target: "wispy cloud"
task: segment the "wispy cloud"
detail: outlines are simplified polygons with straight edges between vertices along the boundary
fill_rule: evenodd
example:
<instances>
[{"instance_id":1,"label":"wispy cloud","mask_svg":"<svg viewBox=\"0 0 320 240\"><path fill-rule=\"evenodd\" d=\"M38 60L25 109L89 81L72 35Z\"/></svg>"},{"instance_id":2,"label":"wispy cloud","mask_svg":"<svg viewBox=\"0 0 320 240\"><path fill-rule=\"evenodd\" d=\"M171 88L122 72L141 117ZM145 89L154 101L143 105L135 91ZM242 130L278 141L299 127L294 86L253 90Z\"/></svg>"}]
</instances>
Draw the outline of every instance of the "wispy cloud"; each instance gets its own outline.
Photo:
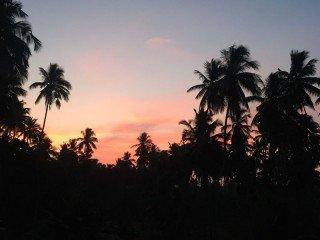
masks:
<instances>
[{"instance_id":1,"label":"wispy cloud","mask_svg":"<svg viewBox=\"0 0 320 240\"><path fill-rule=\"evenodd\" d=\"M161 48L162 47L168 46L173 43L172 42L169 38L163 37L155 37L148 39L146 42L147 47L151 49Z\"/></svg>"},{"instance_id":2,"label":"wispy cloud","mask_svg":"<svg viewBox=\"0 0 320 240\"><path fill-rule=\"evenodd\" d=\"M190 59L194 57L194 55L180 46L176 42L169 38L161 36L157 36L151 38L146 41L146 46L149 50L160 51L159 53L163 53L172 56L179 58L186 59Z\"/></svg>"},{"instance_id":3,"label":"wispy cloud","mask_svg":"<svg viewBox=\"0 0 320 240\"><path fill-rule=\"evenodd\" d=\"M125 123L116 125L111 131L111 132L116 133L126 133L135 132L133 133L147 131L155 129L158 126L162 124L167 122L167 120L165 119L153 119L155 120L150 120L145 122L129 123Z\"/></svg>"}]
</instances>

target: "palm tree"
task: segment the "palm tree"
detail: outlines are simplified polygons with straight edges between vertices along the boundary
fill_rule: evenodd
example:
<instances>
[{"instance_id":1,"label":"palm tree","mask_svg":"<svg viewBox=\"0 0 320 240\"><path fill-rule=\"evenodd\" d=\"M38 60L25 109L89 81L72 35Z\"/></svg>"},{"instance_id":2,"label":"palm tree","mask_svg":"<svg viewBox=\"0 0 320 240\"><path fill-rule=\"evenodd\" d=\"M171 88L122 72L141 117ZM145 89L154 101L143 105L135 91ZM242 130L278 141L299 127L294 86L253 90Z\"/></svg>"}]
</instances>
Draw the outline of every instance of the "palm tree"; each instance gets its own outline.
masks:
<instances>
[{"instance_id":1,"label":"palm tree","mask_svg":"<svg viewBox=\"0 0 320 240\"><path fill-rule=\"evenodd\" d=\"M252 139L251 134L251 127L248 121L250 114L243 108L237 115L232 117L232 124L227 127L230 128L227 134L231 141L230 147L229 162L225 168L227 169L224 169L227 176L240 177L239 181L241 182L248 177L254 175L254 166L253 161L249 161L249 154L252 149L252 147L249 141Z\"/></svg>"},{"instance_id":2,"label":"palm tree","mask_svg":"<svg viewBox=\"0 0 320 240\"><path fill-rule=\"evenodd\" d=\"M117 168L124 169L130 169L134 167L134 163L133 165L134 159L131 158L131 154L129 152L125 152L122 158L117 159L116 166Z\"/></svg>"},{"instance_id":3,"label":"palm tree","mask_svg":"<svg viewBox=\"0 0 320 240\"><path fill-rule=\"evenodd\" d=\"M218 180L220 177L222 163L222 159L223 152L219 142L221 138L221 133L216 134L216 129L223 124L218 120L213 121L212 118L213 115L211 111L207 109L200 108L199 111L194 110L195 114L195 118L192 120L183 120L178 123L183 125L187 128L183 130L182 137L182 141L187 143L186 145L190 147L191 151L190 154L192 157L194 166L194 170L196 174L199 178L200 182L203 187L207 186L208 182L208 176L212 176L212 179Z\"/></svg>"},{"instance_id":4,"label":"palm tree","mask_svg":"<svg viewBox=\"0 0 320 240\"><path fill-rule=\"evenodd\" d=\"M0 54L1 58L0 65L0 118L1 124L6 123L8 128L16 123L10 122L10 119L19 118L19 116L13 116L22 112L21 103L18 97L26 95L26 91L22 88L24 82L27 78L28 72L29 62L28 62L32 52L31 47L32 45L35 52L41 49L41 43L33 34L31 26L26 20L28 16L22 9L22 4L16 1L8 0L2 0L0 3Z\"/></svg>"},{"instance_id":5,"label":"palm tree","mask_svg":"<svg viewBox=\"0 0 320 240\"><path fill-rule=\"evenodd\" d=\"M205 110L202 108L198 111L194 109L195 114L195 118L192 120L181 120L178 124L183 125L188 129L184 129L182 135L182 142L199 143L204 142L208 143L209 141L213 140L218 142L221 136L221 134L215 134L217 128L222 126L222 123L218 120L212 121L212 114L209 110Z\"/></svg>"},{"instance_id":6,"label":"palm tree","mask_svg":"<svg viewBox=\"0 0 320 240\"><path fill-rule=\"evenodd\" d=\"M213 59L209 62L207 60L204 64L204 73L200 72L199 70L195 70L194 72L202 82L201 84L198 84L188 89L187 92L198 90L198 94L196 95L196 99L200 99L200 108L207 107L215 112L218 112L223 103L218 102L224 99L219 96L218 86L216 83L220 78L222 76L221 61L217 59Z\"/></svg>"},{"instance_id":7,"label":"palm tree","mask_svg":"<svg viewBox=\"0 0 320 240\"><path fill-rule=\"evenodd\" d=\"M226 110L225 115L225 126L227 126L228 119L232 116L234 116L243 108L249 111L248 100L245 92L247 92L253 96L260 96L262 91L260 87L263 83L259 75L250 71L251 70L258 70L259 64L251 59L249 49L242 45L237 46L235 45L221 51L221 62L217 61L215 63L218 67L213 69L217 72L210 75L216 77L208 82L212 82L209 95L204 93L208 92L198 84L188 91L200 89L199 97L206 98L202 101L211 109L213 113L220 113ZM226 128L224 128L224 147L226 151L227 139L227 135ZM199 71L200 78L204 80L207 74L200 74ZM207 83L209 79L205 81Z\"/></svg>"},{"instance_id":8,"label":"palm tree","mask_svg":"<svg viewBox=\"0 0 320 240\"><path fill-rule=\"evenodd\" d=\"M0 84L0 97L1 101L0 105L0 121L2 120L1 119L5 119L7 115L14 114L15 112L15 106L20 104L20 102L19 97L23 97L26 95L26 91L22 88L22 84L23 84L17 76L11 75L4 78L0 77L1 81Z\"/></svg>"},{"instance_id":9,"label":"palm tree","mask_svg":"<svg viewBox=\"0 0 320 240\"><path fill-rule=\"evenodd\" d=\"M219 81L221 93L220 95L223 97L225 105L220 108L222 109L226 108L225 123L224 125L226 126L229 117L236 116L243 108L249 110L248 102L245 93L245 91L254 96L260 96L262 92L260 85L264 85L259 75L249 71L252 70L258 70L259 66L258 62L251 59L250 52L248 48L242 45L238 46L234 45L226 49L222 50L221 53L223 77ZM224 148L226 148L227 141L227 137L226 128L224 130Z\"/></svg>"},{"instance_id":10,"label":"palm tree","mask_svg":"<svg viewBox=\"0 0 320 240\"><path fill-rule=\"evenodd\" d=\"M155 146L150 136L145 132L144 132L136 139L138 140L138 144L133 145L132 148L135 148L135 156L139 157L138 158L137 161L137 165L138 169L145 169L148 165L148 155L154 147Z\"/></svg>"},{"instance_id":11,"label":"palm tree","mask_svg":"<svg viewBox=\"0 0 320 240\"><path fill-rule=\"evenodd\" d=\"M280 69L274 74L277 79L278 83L278 88L280 91L280 96L287 106L296 110L302 110L306 113L305 106L310 107L308 108L314 109L314 104L311 96L315 96L317 99L316 103L320 103L320 77L315 77L316 71L316 67L317 59L311 59L307 61L309 57L309 52L305 51L300 52L296 50L292 50L290 54L291 60L291 64L290 71L288 72Z\"/></svg>"},{"instance_id":12,"label":"palm tree","mask_svg":"<svg viewBox=\"0 0 320 240\"><path fill-rule=\"evenodd\" d=\"M43 123L42 131L44 131L47 115L48 110L51 109L52 104L55 104L59 110L61 106L61 100L69 101L70 91L72 87L68 81L64 79L64 70L57 64L51 64L47 70L40 68L40 73L42 77L42 82L36 82L30 85L30 90L35 88L40 87L40 93L35 102L37 105L43 97L45 100L45 115Z\"/></svg>"},{"instance_id":13,"label":"palm tree","mask_svg":"<svg viewBox=\"0 0 320 240\"><path fill-rule=\"evenodd\" d=\"M291 67L289 73L279 69L276 73L271 73L267 79L263 98L261 103L257 108L257 113L253 120L253 124L258 128L260 134L256 141L254 155L258 157L261 164L261 175L266 176L277 184L282 184L286 185L293 182L300 184L308 179L312 176L318 160L316 160L319 138L319 125L308 115L299 112L305 112L305 107L314 108L312 96L318 97L319 89L319 78L314 77L315 73L315 58L306 63L308 56L307 52L291 51Z\"/></svg>"},{"instance_id":14,"label":"palm tree","mask_svg":"<svg viewBox=\"0 0 320 240\"><path fill-rule=\"evenodd\" d=\"M78 139L69 139L68 143L66 143L66 145L68 149L73 151L77 153L78 149Z\"/></svg>"},{"instance_id":15,"label":"palm tree","mask_svg":"<svg viewBox=\"0 0 320 240\"><path fill-rule=\"evenodd\" d=\"M28 62L29 58L31 55L30 45L33 45L33 49L37 51L41 48L41 44L40 40L36 38L33 34L31 26L26 20L28 16L22 9L22 4L16 1L10 0L2 0L0 3L0 30L1 34L0 43L0 54L3 61L0 62L0 77L7 77L13 74L19 76L21 81L25 80L27 76Z\"/></svg>"},{"instance_id":16,"label":"palm tree","mask_svg":"<svg viewBox=\"0 0 320 240\"><path fill-rule=\"evenodd\" d=\"M251 146L248 141L251 139L251 127L248 120L251 116L250 115L246 110L242 109L240 111L237 116L232 117L232 125L230 126L230 130L227 135L231 137L231 151L234 152L240 153L243 155L245 155L250 152L251 148Z\"/></svg>"},{"instance_id":17,"label":"palm tree","mask_svg":"<svg viewBox=\"0 0 320 240\"><path fill-rule=\"evenodd\" d=\"M2 136L8 138L13 137L11 138L16 138L19 131L23 129L24 129L24 123L30 118L29 114L30 110L29 108L25 108L24 105L25 103L22 101L18 101L13 105L11 106L13 111L8 111L5 115L5 117L1 119L0 124L0 125L2 129Z\"/></svg>"},{"instance_id":18,"label":"palm tree","mask_svg":"<svg viewBox=\"0 0 320 240\"><path fill-rule=\"evenodd\" d=\"M30 144L38 144L41 137L41 126L37 123L37 119L35 119L29 116L30 117L27 117L23 123L23 127L20 131L20 135L24 141L25 141Z\"/></svg>"},{"instance_id":19,"label":"palm tree","mask_svg":"<svg viewBox=\"0 0 320 240\"><path fill-rule=\"evenodd\" d=\"M293 131L289 126L296 128L295 126L301 117L298 113L298 110L306 112L304 107L307 106L314 109L314 104L312 99L312 95L320 99L320 90L318 87L320 84L320 78L314 76L316 73L316 59L312 59L308 61L309 53L305 51L300 52L293 49L290 54L291 58L291 67L289 73L280 69L276 72L270 74L266 81L266 85L264 91L264 98L261 98L261 103L257 108L258 111L253 120L253 124L257 126L261 135L259 137L261 142L268 146L268 152L271 157L279 150L284 149L283 145L286 144L292 140L290 136L292 135ZM317 99L315 103L319 103Z\"/></svg>"},{"instance_id":20,"label":"palm tree","mask_svg":"<svg viewBox=\"0 0 320 240\"><path fill-rule=\"evenodd\" d=\"M85 130L81 132L83 136L77 139L79 141L78 146L78 150L83 153L83 154L86 158L90 158L92 156L93 150L94 149L96 149L96 144L94 144L98 142L98 140L95 136L95 132L90 128L86 128Z\"/></svg>"}]
</instances>

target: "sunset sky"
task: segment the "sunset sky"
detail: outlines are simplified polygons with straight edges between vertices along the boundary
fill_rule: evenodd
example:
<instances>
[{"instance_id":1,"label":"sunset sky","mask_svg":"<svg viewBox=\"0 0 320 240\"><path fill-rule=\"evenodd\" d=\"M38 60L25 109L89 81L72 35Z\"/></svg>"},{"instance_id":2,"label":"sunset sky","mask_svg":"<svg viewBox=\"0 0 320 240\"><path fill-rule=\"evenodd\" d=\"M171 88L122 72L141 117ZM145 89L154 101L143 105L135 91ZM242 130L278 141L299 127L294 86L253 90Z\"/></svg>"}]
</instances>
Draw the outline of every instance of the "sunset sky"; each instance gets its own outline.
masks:
<instances>
[{"instance_id":1,"label":"sunset sky","mask_svg":"<svg viewBox=\"0 0 320 240\"><path fill-rule=\"evenodd\" d=\"M166 149L169 143L180 141L182 127L177 124L182 119L190 119L193 115L193 109L198 105L193 94L186 94L187 88L198 82L193 69L202 70L203 61L219 56L220 50L234 44L243 44L249 47L252 53L252 57L260 62L261 66L260 74L264 77L269 73L279 68L287 69L289 65L289 53L291 49L309 50L312 57L320 57L320 1L271 0L265 1L213 1L125 0L24 0L24 10L30 15L29 20L32 24L34 33L43 43L43 49L31 58L29 79L27 85L40 80L38 69L40 66L46 68L50 62L60 64L66 70L66 78L73 86L70 102L63 104L59 111L54 107L49 113L46 125L48 134L56 146L71 138L80 136L80 132L87 127L93 128L100 140L95 155L101 162L112 163L134 144L137 137L141 132L146 131L160 148ZM44 112L44 103L34 105L38 90L29 91L26 101L32 115L42 124Z\"/></svg>"}]
</instances>

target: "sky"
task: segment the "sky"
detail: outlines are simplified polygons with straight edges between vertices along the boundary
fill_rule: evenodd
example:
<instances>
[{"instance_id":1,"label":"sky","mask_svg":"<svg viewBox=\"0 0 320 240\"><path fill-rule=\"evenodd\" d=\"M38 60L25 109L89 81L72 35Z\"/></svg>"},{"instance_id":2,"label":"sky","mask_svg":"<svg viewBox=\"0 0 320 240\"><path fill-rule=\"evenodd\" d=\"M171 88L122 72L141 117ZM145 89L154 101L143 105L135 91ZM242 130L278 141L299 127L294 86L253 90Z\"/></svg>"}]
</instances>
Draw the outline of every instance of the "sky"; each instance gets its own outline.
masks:
<instances>
[{"instance_id":1,"label":"sky","mask_svg":"<svg viewBox=\"0 0 320 240\"><path fill-rule=\"evenodd\" d=\"M60 111L54 107L49 111L46 126L47 133L57 147L70 138L80 137L81 131L88 127L95 131L99 140L98 147L94 155L103 163L114 163L125 151L130 150L139 134L144 131L148 132L156 144L162 149L168 148L169 143L180 142L182 129L177 123L182 119L189 119L193 117L193 109L199 105L194 98L195 94L187 94L186 90L199 81L193 73L195 69L202 70L204 61L219 57L221 50L233 44L243 44L249 47L253 59L258 60L261 66L259 72L263 78L279 68L289 69L289 54L292 49L309 50L311 57L320 57L320 1L316 0L249 0L228 1L172 0L56 0L25 0L21 1L32 25L34 34L43 42L43 47L39 53L34 53L30 60L29 78L26 87L35 81L41 80L38 67L47 68L50 63L57 63L65 69L65 77L73 86L69 103L63 103ZM42 123L45 110L44 103L34 104L38 91L32 90L25 99L32 115Z\"/></svg>"}]
</instances>

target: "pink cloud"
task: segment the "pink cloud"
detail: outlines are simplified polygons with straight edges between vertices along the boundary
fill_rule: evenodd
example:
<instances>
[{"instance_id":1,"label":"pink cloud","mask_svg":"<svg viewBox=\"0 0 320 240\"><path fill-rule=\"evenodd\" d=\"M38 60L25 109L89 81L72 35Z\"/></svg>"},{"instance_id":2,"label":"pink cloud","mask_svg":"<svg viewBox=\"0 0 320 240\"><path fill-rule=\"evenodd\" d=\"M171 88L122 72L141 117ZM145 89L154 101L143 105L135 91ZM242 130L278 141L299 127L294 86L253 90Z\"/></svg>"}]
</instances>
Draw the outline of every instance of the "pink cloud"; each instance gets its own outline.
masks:
<instances>
[{"instance_id":1,"label":"pink cloud","mask_svg":"<svg viewBox=\"0 0 320 240\"><path fill-rule=\"evenodd\" d=\"M169 121L166 119L153 119L155 120L150 120L145 122L131 123L125 123L116 125L111 131L111 132L116 133L121 133L140 132L152 130L158 126Z\"/></svg>"},{"instance_id":2,"label":"pink cloud","mask_svg":"<svg viewBox=\"0 0 320 240\"><path fill-rule=\"evenodd\" d=\"M146 43L147 48L151 50L158 50L165 54L179 58L186 59L190 59L194 58L194 55L190 53L190 52L183 49L176 43L172 40L166 37L163 37L159 36L157 37L153 37L147 40Z\"/></svg>"},{"instance_id":3,"label":"pink cloud","mask_svg":"<svg viewBox=\"0 0 320 240\"><path fill-rule=\"evenodd\" d=\"M155 37L148 39L146 42L148 48L153 49L161 47L168 45L172 44L171 43L171 40L169 38L161 37Z\"/></svg>"}]
</instances>

